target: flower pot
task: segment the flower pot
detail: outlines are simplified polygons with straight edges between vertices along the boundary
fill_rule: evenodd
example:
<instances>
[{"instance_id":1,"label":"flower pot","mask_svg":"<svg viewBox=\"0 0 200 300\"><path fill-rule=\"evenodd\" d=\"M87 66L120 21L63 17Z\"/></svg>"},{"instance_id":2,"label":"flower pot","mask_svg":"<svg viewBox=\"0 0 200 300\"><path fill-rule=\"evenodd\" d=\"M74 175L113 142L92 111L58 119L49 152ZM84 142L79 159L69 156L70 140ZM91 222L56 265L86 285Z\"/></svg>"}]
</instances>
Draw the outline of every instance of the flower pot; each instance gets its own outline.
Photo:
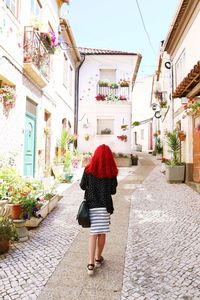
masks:
<instances>
[{"instance_id":1,"label":"flower pot","mask_svg":"<svg viewBox=\"0 0 200 300\"><path fill-rule=\"evenodd\" d=\"M22 205L20 204L12 204L8 205L10 206L10 214L12 219L21 219L21 215L23 210L22 209Z\"/></svg>"},{"instance_id":2,"label":"flower pot","mask_svg":"<svg viewBox=\"0 0 200 300\"><path fill-rule=\"evenodd\" d=\"M180 141L185 141L186 135L184 133L180 133L178 136Z\"/></svg>"},{"instance_id":3,"label":"flower pot","mask_svg":"<svg viewBox=\"0 0 200 300\"><path fill-rule=\"evenodd\" d=\"M9 249L9 247L10 243L8 239L5 239L1 238L1 235L0 238L0 254L2 254L8 251Z\"/></svg>"},{"instance_id":4,"label":"flower pot","mask_svg":"<svg viewBox=\"0 0 200 300\"><path fill-rule=\"evenodd\" d=\"M57 195L54 196L54 197L49 200L48 210L49 214L57 205L59 200L59 196Z\"/></svg>"},{"instance_id":5,"label":"flower pot","mask_svg":"<svg viewBox=\"0 0 200 300\"><path fill-rule=\"evenodd\" d=\"M185 165L175 166L166 165L166 179L168 183L180 183L184 182L185 172Z\"/></svg>"}]
</instances>

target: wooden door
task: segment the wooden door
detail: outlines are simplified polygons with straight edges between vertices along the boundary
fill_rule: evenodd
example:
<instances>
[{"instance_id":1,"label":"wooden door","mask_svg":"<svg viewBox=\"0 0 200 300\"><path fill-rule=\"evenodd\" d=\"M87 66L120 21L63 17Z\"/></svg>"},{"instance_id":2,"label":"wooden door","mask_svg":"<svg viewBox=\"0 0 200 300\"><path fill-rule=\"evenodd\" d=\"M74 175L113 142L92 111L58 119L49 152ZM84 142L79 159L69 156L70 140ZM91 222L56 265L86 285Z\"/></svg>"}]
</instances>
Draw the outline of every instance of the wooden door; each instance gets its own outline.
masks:
<instances>
[{"instance_id":1,"label":"wooden door","mask_svg":"<svg viewBox=\"0 0 200 300\"><path fill-rule=\"evenodd\" d=\"M193 130L193 178L194 182L200 182L200 132ZM194 119L194 129L200 122L200 117L198 117Z\"/></svg>"}]
</instances>

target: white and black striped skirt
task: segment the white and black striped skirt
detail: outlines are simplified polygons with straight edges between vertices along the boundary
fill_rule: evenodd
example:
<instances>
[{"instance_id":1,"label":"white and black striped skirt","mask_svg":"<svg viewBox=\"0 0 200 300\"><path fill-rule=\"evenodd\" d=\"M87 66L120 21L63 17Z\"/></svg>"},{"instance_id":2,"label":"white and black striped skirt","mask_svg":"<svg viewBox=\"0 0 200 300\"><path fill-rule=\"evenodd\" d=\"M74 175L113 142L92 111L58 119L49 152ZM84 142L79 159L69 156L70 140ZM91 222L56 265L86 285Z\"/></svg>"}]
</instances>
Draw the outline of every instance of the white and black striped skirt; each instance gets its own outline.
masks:
<instances>
[{"instance_id":1,"label":"white and black striped skirt","mask_svg":"<svg viewBox=\"0 0 200 300\"><path fill-rule=\"evenodd\" d=\"M91 225L90 229L90 233L91 235L100 234L105 234L111 231L110 230L109 226L110 224L110 213L108 213L105 207L101 207L99 208L95 208L89 209Z\"/></svg>"}]
</instances>

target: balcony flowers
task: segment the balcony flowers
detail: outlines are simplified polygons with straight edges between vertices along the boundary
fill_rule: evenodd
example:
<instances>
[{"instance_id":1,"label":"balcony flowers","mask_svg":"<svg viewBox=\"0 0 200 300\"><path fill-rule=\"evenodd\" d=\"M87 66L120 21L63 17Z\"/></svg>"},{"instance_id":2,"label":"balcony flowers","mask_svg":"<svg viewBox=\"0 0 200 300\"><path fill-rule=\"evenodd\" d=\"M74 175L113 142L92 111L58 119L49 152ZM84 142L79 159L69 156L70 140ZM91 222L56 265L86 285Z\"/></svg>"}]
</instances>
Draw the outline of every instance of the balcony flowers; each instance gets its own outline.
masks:
<instances>
[{"instance_id":1,"label":"balcony flowers","mask_svg":"<svg viewBox=\"0 0 200 300\"><path fill-rule=\"evenodd\" d=\"M49 53L54 54L56 49L57 49L58 44L55 33L51 31L49 32L42 32L41 35L41 39L44 45L47 49Z\"/></svg>"},{"instance_id":2,"label":"balcony flowers","mask_svg":"<svg viewBox=\"0 0 200 300\"><path fill-rule=\"evenodd\" d=\"M127 99L127 97L122 95L120 95L119 98L119 100L124 101L128 100Z\"/></svg>"},{"instance_id":3,"label":"balcony flowers","mask_svg":"<svg viewBox=\"0 0 200 300\"><path fill-rule=\"evenodd\" d=\"M120 87L129 87L130 83L130 81L124 79L120 79L119 83Z\"/></svg>"},{"instance_id":4,"label":"balcony flowers","mask_svg":"<svg viewBox=\"0 0 200 300\"><path fill-rule=\"evenodd\" d=\"M110 85L110 81L108 80L100 80L98 81L99 87L109 87Z\"/></svg>"},{"instance_id":5,"label":"balcony flowers","mask_svg":"<svg viewBox=\"0 0 200 300\"><path fill-rule=\"evenodd\" d=\"M110 86L111 89L118 89L119 85L116 83L111 83Z\"/></svg>"},{"instance_id":6,"label":"balcony flowers","mask_svg":"<svg viewBox=\"0 0 200 300\"><path fill-rule=\"evenodd\" d=\"M127 135L119 135L121 136L117 136L117 137L120 141L127 142Z\"/></svg>"},{"instance_id":7,"label":"balcony flowers","mask_svg":"<svg viewBox=\"0 0 200 300\"><path fill-rule=\"evenodd\" d=\"M10 110L13 109L16 103L16 95L14 87L12 87L7 85L5 86L0 88L0 101L3 105L3 114L7 117L8 117Z\"/></svg>"},{"instance_id":8,"label":"balcony flowers","mask_svg":"<svg viewBox=\"0 0 200 300\"><path fill-rule=\"evenodd\" d=\"M105 101L106 100L106 96L101 94L99 94L95 97L97 101Z\"/></svg>"},{"instance_id":9,"label":"balcony flowers","mask_svg":"<svg viewBox=\"0 0 200 300\"><path fill-rule=\"evenodd\" d=\"M200 102L196 101L193 99L189 99L187 104L184 105L184 109L187 114L188 115L199 116L200 114Z\"/></svg>"},{"instance_id":10,"label":"balcony flowers","mask_svg":"<svg viewBox=\"0 0 200 300\"><path fill-rule=\"evenodd\" d=\"M112 95L107 96L106 98L107 102L116 102L120 99L116 96L111 94Z\"/></svg>"}]
</instances>

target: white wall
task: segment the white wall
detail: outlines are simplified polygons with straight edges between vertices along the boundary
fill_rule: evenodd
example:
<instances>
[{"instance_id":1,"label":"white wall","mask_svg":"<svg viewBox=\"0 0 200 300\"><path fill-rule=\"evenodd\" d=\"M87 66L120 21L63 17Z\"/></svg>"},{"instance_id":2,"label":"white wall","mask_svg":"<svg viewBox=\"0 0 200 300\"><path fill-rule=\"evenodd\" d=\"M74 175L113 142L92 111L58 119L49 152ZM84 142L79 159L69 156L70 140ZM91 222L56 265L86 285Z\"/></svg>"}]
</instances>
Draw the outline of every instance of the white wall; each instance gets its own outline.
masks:
<instances>
[{"instance_id":1,"label":"white wall","mask_svg":"<svg viewBox=\"0 0 200 300\"><path fill-rule=\"evenodd\" d=\"M119 101L115 103L107 103L100 101L96 101L95 97L97 94L97 84L99 80L99 69L116 69L116 83L121 79L132 80L132 73L135 67L136 61L136 56L123 55L91 55L86 57L85 61L80 70L79 100L79 112L78 135L78 150L82 152L93 152L97 146L103 143L108 144L112 149L112 151L117 152L130 153L131 149L131 138L130 134L131 116L131 89L130 92L130 98L129 102L125 101ZM112 135L97 135L97 117L113 118L114 134ZM127 142L120 141L117 137L119 135L127 135ZM128 125L128 131L122 131L121 126L123 123ZM90 133L90 141L85 141L84 137L85 133ZM89 121L89 128L83 128L83 125Z\"/></svg>"},{"instance_id":2,"label":"white wall","mask_svg":"<svg viewBox=\"0 0 200 300\"><path fill-rule=\"evenodd\" d=\"M148 76L137 80L134 87L133 92L132 114L132 122L136 121L140 122L153 117L154 113L151 107L151 100L152 84L153 78L152 76ZM138 133L137 134L137 144L141 144L142 146L142 150L144 151L148 151L149 149L149 134L150 136L149 127L149 123L145 123L145 124L138 126L133 127L132 130L132 147L133 151L135 149L134 136L134 132ZM141 131L142 130L144 130L144 137L142 140Z\"/></svg>"},{"instance_id":3,"label":"white wall","mask_svg":"<svg viewBox=\"0 0 200 300\"><path fill-rule=\"evenodd\" d=\"M16 105L11 111L8 118L5 118L2 111L2 106L0 103L0 155L10 152L17 152L17 167L20 173L23 174L24 146L24 133L25 123L26 101L27 97L33 101L37 106L36 157L36 176L42 176L44 170L39 169L39 165L41 161L38 156L38 150L44 151L45 147L44 124L44 116L45 110L51 114L51 161L54 157L57 138L59 138L62 130L62 119L67 118L70 122L72 126L72 132L73 134L74 116L74 110L75 62L71 55L69 50L65 51L68 63L68 73L70 66L73 68L72 81L68 81L66 86L63 85L63 57L64 53L61 49L51 56L51 75L50 82L43 90L39 89L20 73L23 69L23 48L24 26L31 25L30 1L24 2L19 11L19 20L17 20L7 8L4 2L0 0L0 26L3 30L0 30L0 78L8 83L16 86ZM41 1L43 9L41 24L43 24L42 29L46 29L49 20L56 34L59 23L59 20L56 9L52 7L51 1ZM10 59L14 66L13 66L1 56L5 55ZM70 84L72 87L72 93L70 93Z\"/></svg>"}]
</instances>

